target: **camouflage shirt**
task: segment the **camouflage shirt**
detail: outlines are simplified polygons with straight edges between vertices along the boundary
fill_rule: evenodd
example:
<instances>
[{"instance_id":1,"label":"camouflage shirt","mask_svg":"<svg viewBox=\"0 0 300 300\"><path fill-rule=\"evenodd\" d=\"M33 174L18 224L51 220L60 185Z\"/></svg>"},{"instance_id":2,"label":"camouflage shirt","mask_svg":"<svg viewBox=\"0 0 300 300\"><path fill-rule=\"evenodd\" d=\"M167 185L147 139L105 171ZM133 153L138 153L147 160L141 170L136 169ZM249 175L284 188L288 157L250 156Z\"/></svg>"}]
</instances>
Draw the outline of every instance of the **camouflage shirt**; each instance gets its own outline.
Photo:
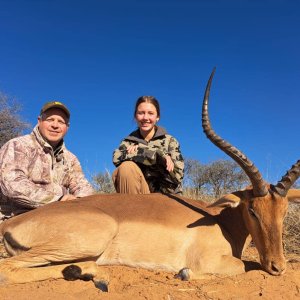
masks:
<instances>
[{"instance_id":1,"label":"camouflage shirt","mask_svg":"<svg viewBox=\"0 0 300 300\"><path fill-rule=\"evenodd\" d=\"M0 150L0 222L4 219L51 202L57 201L64 195L69 193L77 197L87 196L95 192L84 176L79 162L75 155L66 149L63 140L55 151L41 136L37 126L36 126L31 134L12 139L2 146Z\"/></svg>"},{"instance_id":2,"label":"camouflage shirt","mask_svg":"<svg viewBox=\"0 0 300 300\"><path fill-rule=\"evenodd\" d=\"M177 140L166 132L162 127L157 126L156 132L152 139L149 142L145 141L138 130L133 132L122 141L118 149L115 150L113 154L113 162L115 166L119 166L124 161L134 161L140 167L149 186L150 192L175 193L182 193L182 181L184 173L184 163L179 144ZM164 156L168 155L171 157L174 164L174 169L171 173L167 171ZM127 151L127 147L131 145L138 145L138 151L134 154L129 154Z\"/></svg>"}]
</instances>

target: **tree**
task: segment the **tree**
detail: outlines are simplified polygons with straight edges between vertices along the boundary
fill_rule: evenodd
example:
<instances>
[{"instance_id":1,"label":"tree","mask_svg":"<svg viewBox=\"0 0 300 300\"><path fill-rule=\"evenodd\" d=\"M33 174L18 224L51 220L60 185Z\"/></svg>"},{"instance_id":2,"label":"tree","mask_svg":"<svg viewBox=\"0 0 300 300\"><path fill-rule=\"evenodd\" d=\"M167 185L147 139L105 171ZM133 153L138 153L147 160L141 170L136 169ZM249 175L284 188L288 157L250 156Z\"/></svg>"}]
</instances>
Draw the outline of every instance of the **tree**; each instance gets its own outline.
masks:
<instances>
[{"instance_id":1,"label":"tree","mask_svg":"<svg viewBox=\"0 0 300 300\"><path fill-rule=\"evenodd\" d=\"M10 98L6 95L0 92L0 147L9 140L15 137L22 135L25 130L30 128L30 124L23 121L19 115L21 109L21 105L13 99Z\"/></svg>"},{"instance_id":2,"label":"tree","mask_svg":"<svg viewBox=\"0 0 300 300\"><path fill-rule=\"evenodd\" d=\"M205 175L209 184L211 185L213 195L217 198L221 197L220 196L233 191L241 189L248 182L248 178L244 172L237 164L236 162L229 160L218 160L208 165L210 166L206 169L206 173Z\"/></svg>"},{"instance_id":3,"label":"tree","mask_svg":"<svg viewBox=\"0 0 300 300\"><path fill-rule=\"evenodd\" d=\"M189 159L185 161L186 167L186 174L185 185L189 185L198 191L195 193L205 193L209 195L212 195L217 198L224 194L240 189L244 186L249 183L249 179L241 168L234 161L228 160L218 160L206 165L202 165L197 161Z\"/></svg>"},{"instance_id":4,"label":"tree","mask_svg":"<svg viewBox=\"0 0 300 300\"><path fill-rule=\"evenodd\" d=\"M194 193L197 195L202 194L204 193L204 189L207 182L205 175L206 170L206 166L202 164L197 160L191 159L186 159L185 162L185 168L184 185L186 190L188 186L189 187L193 189L194 189Z\"/></svg>"},{"instance_id":5,"label":"tree","mask_svg":"<svg viewBox=\"0 0 300 300\"><path fill-rule=\"evenodd\" d=\"M92 183L97 192L102 193L111 193L115 192L115 190L111 175L109 171L107 169L104 173L101 172L96 175L92 177Z\"/></svg>"}]
</instances>

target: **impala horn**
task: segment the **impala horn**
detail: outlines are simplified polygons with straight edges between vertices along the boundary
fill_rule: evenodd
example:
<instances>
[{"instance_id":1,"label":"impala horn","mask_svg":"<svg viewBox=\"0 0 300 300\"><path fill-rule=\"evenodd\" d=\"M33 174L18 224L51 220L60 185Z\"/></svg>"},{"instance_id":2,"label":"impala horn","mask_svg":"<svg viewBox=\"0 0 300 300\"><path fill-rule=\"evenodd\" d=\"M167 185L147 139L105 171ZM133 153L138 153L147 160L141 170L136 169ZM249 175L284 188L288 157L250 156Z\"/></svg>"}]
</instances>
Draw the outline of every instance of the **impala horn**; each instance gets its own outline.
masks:
<instances>
[{"instance_id":1,"label":"impala horn","mask_svg":"<svg viewBox=\"0 0 300 300\"><path fill-rule=\"evenodd\" d=\"M291 168L274 187L274 185L271 185L271 189L280 195L280 196L284 197L286 196L288 191L298 178L299 178L300 174L300 160L298 160Z\"/></svg>"},{"instance_id":2,"label":"impala horn","mask_svg":"<svg viewBox=\"0 0 300 300\"><path fill-rule=\"evenodd\" d=\"M208 113L208 106L210 90L212 81L216 68L214 68L211 74L207 84L203 101L202 112L202 124L203 130L209 140L213 143L224 152L228 155L242 168L249 178L252 184L254 196L258 197L262 197L268 194L268 190L267 185L264 181L259 171L251 161L239 150L223 139L218 135L215 132L211 127L211 125Z\"/></svg>"}]
</instances>

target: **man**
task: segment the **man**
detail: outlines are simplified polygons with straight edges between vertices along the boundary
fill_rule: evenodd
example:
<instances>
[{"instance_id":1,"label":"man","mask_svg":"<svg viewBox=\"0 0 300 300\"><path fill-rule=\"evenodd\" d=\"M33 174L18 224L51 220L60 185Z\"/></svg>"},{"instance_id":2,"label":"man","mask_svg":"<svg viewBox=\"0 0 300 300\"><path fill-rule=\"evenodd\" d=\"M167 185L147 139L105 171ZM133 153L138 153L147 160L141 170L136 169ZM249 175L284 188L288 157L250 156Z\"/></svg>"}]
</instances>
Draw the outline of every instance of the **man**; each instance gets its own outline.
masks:
<instances>
[{"instance_id":1,"label":"man","mask_svg":"<svg viewBox=\"0 0 300 300\"><path fill-rule=\"evenodd\" d=\"M67 107L61 102L53 101L45 104L42 108L38 119L38 123L30 134L12 139L2 146L0 150L0 223L6 219L24 212L55 201L66 201L89 195L95 192L84 176L79 162L75 155L66 149L63 139L69 128L70 113Z\"/></svg>"}]
</instances>

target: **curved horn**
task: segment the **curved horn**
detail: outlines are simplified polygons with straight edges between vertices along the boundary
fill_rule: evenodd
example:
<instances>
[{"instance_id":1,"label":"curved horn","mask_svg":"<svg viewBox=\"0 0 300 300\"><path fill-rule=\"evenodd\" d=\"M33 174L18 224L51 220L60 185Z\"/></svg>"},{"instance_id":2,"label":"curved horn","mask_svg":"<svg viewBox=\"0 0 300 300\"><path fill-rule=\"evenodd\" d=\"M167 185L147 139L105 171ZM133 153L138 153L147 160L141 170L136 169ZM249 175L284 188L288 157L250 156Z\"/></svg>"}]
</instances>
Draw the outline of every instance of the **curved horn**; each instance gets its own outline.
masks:
<instances>
[{"instance_id":1,"label":"curved horn","mask_svg":"<svg viewBox=\"0 0 300 300\"><path fill-rule=\"evenodd\" d=\"M298 160L291 168L282 178L275 186L271 185L271 189L277 193L281 196L285 197L286 196L288 191L297 179L299 178L300 174L300 160Z\"/></svg>"},{"instance_id":2,"label":"curved horn","mask_svg":"<svg viewBox=\"0 0 300 300\"><path fill-rule=\"evenodd\" d=\"M209 80L207 84L203 101L202 112L202 124L203 130L207 137L213 143L224 152L228 155L242 168L249 178L252 184L254 196L259 197L265 196L268 192L267 186L262 177L259 171L251 161L239 150L217 135L211 127L210 121L208 113L208 106L210 90L212 81L216 68L214 68L210 76Z\"/></svg>"}]
</instances>

